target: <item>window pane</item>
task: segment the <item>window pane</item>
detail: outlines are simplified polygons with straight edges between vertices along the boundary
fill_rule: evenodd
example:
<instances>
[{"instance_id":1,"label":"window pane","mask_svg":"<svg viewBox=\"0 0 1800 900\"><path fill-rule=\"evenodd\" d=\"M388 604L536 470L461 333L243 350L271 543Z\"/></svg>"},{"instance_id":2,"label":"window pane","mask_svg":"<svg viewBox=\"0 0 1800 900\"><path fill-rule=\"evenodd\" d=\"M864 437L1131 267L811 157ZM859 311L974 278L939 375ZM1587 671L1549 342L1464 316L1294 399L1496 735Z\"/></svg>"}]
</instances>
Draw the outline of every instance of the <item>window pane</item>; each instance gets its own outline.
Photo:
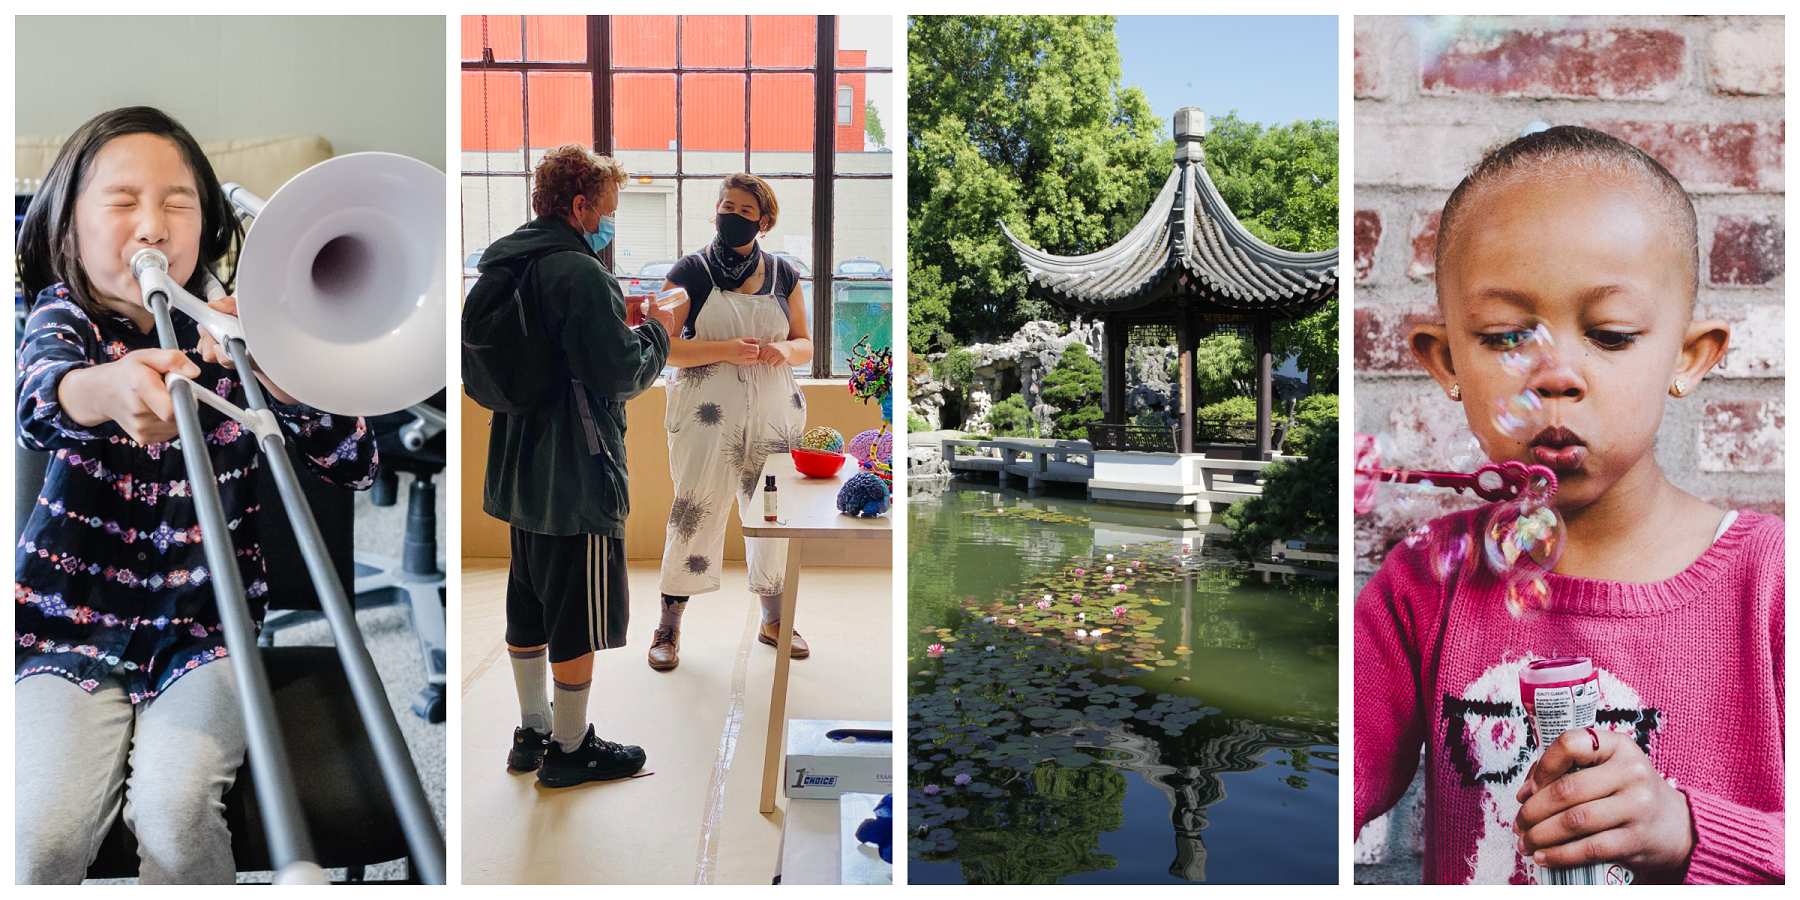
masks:
<instances>
[{"instance_id":1,"label":"window pane","mask_svg":"<svg viewBox=\"0 0 1800 900\"><path fill-rule=\"evenodd\" d=\"M462 177L462 249L466 275L472 275L474 261L497 238L511 232L529 220L528 209L528 178L523 176L473 177Z\"/></svg>"},{"instance_id":2,"label":"window pane","mask_svg":"<svg viewBox=\"0 0 1800 900\"><path fill-rule=\"evenodd\" d=\"M677 256L698 250L710 243L716 231L714 217L722 180L709 178L695 178L682 180L680 192L681 221Z\"/></svg>"},{"instance_id":3,"label":"window pane","mask_svg":"<svg viewBox=\"0 0 1800 900\"><path fill-rule=\"evenodd\" d=\"M667 267L678 258L676 228L676 189L673 179L655 179L633 176L622 186L619 205L615 215L614 266L615 272L627 294L650 293L660 289Z\"/></svg>"},{"instance_id":4,"label":"window pane","mask_svg":"<svg viewBox=\"0 0 1800 900\"><path fill-rule=\"evenodd\" d=\"M462 21L462 59L478 62L482 57L481 50L483 46L492 47L495 61L519 61L521 57L520 16L463 16ZM486 31L486 44L482 43L484 26Z\"/></svg>"},{"instance_id":5,"label":"window pane","mask_svg":"<svg viewBox=\"0 0 1800 900\"><path fill-rule=\"evenodd\" d=\"M811 173L813 169L813 75L801 73L756 73L751 75L751 170L760 173Z\"/></svg>"},{"instance_id":6,"label":"window pane","mask_svg":"<svg viewBox=\"0 0 1800 900\"><path fill-rule=\"evenodd\" d=\"M587 17L577 15L550 16L525 16L525 42L526 58L533 61L560 62L581 62L587 59Z\"/></svg>"},{"instance_id":7,"label":"window pane","mask_svg":"<svg viewBox=\"0 0 1800 900\"><path fill-rule=\"evenodd\" d=\"M657 67L672 68L675 63L675 16L636 16L625 15L611 17L611 62L616 67Z\"/></svg>"},{"instance_id":8,"label":"window pane","mask_svg":"<svg viewBox=\"0 0 1800 900\"><path fill-rule=\"evenodd\" d=\"M675 172L675 77L671 74L622 73L613 76L613 153L631 174L665 174Z\"/></svg>"},{"instance_id":9,"label":"window pane","mask_svg":"<svg viewBox=\"0 0 1800 900\"><path fill-rule=\"evenodd\" d=\"M745 18L741 16L683 16L681 27L681 51L680 62L683 67L730 67L743 68L745 63Z\"/></svg>"},{"instance_id":10,"label":"window pane","mask_svg":"<svg viewBox=\"0 0 1800 900\"><path fill-rule=\"evenodd\" d=\"M837 65L841 67L893 68L893 18L886 16L838 16L837 21L837 46L839 51Z\"/></svg>"},{"instance_id":11,"label":"window pane","mask_svg":"<svg viewBox=\"0 0 1800 900\"><path fill-rule=\"evenodd\" d=\"M683 152L682 171L694 173L727 173L740 171L744 168L745 130L745 77L736 73L700 73L681 76L681 123L680 138Z\"/></svg>"},{"instance_id":12,"label":"window pane","mask_svg":"<svg viewBox=\"0 0 1800 900\"><path fill-rule=\"evenodd\" d=\"M832 338L833 375L848 375L848 355L858 340L867 335L875 348L892 347L893 265L892 219L894 182L890 180L839 179L835 182L833 231Z\"/></svg>"},{"instance_id":13,"label":"window pane","mask_svg":"<svg viewBox=\"0 0 1800 900\"><path fill-rule=\"evenodd\" d=\"M534 72L529 75L528 135L532 151L530 164L534 167L546 151L564 144L572 143L593 147L592 98L591 78L587 73Z\"/></svg>"},{"instance_id":14,"label":"window pane","mask_svg":"<svg viewBox=\"0 0 1800 900\"><path fill-rule=\"evenodd\" d=\"M752 65L758 67L814 67L816 63L817 19L812 16L751 16Z\"/></svg>"},{"instance_id":15,"label":"window pane","mask_svg":"<svg viewBox=\"0 0 1800 900\"><path fill-rule=\"evenodd\" d=\"M461 110L463 171L522 171L524 164L523 146L522 76L515 72L462 72Z\"/></svg>"},{"instance_id":16,"label":"window pane","mask_svg":"<svg viewBox=\"0 0 1800 900\"><path fill-rule=\"evenodd\" d=\"M849 88L852 96L850 103L852 116L851 124L835 125L835 171L842 173L893 173L893 157L892 148L900 137L895 129L903 127L898 118L892 94L893 76L889 74L871 74L846 72L837 74L838 90Z\"/></svg>"}]
</instances>

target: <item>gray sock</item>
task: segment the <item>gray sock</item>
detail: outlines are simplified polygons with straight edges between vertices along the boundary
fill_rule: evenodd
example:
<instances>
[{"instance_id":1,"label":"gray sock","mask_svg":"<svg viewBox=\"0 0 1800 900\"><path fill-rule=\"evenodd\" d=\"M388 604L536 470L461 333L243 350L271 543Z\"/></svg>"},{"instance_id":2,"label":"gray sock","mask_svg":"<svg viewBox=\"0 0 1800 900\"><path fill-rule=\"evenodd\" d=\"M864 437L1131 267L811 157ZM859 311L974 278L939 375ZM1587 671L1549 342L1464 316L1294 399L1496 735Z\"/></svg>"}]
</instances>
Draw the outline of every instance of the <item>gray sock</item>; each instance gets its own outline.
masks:
<instances>
[{"instance_id":1,"label":"gray sock","mask_svg":"<svg viewBox=\"0 0 1800 900\"><path fill-rule=\"evenodd\" d=\"M682 618L689 598L684 596L678 596L663 594L659 627L668 627L679 633Z\"/></svg>"},{"instance_id":2,"label":"gray sock","mask_svg":"<svg viewBox=\"0 0 1800 900\"><path fill-rule=\"evenodd\" d=\"M565 752L572 752L580 746L588 727L587 706L588 695L592 680L576 685L571 685L558 681L554 683L556 697L554 705L551 739Z\"/></svg>"},{"instance_id":3,"label":"gray sock","mask_svg":"<svg viewBox=\"0 0 1800 900\"><path fill-rule=\"evenodd\" d=\"M782 598L779 593L759 595L762 624L767 625L780 622Z\"/></svg>"},{"instance_id":4,"label":"gray sock","mask_svg":"<svg viewBox=\"0 0 1800 900\"><path fill-rule=\"evenodd\" d=\"M548 674L547 649L543 648L532 651L520 651L509 648L516 689L521 709L521 726L543 733L549 730L551 723L551 710L546 688Z\"/></svg>"}]
</instances>

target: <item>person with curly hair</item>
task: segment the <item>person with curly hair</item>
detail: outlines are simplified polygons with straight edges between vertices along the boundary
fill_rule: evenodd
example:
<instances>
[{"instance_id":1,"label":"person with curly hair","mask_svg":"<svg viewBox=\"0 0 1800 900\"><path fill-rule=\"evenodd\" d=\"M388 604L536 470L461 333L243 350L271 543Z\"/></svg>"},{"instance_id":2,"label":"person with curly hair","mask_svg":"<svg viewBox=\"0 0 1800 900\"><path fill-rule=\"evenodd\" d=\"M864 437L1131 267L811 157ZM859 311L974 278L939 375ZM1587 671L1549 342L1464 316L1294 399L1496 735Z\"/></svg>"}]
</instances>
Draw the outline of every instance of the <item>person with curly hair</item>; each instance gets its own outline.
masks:
<instances>
[{"instance_id":1,"label":"person with curly hair","mask_svg":"<svg viewBox=\"0 0 1800 900\"><path fill-rule=\"evenodd\" d=\"M677 313L645 304L645 323L631 327L619 282L596 255L613 238L613 218L625 172L618 162L575 144L550 150L535 169L531 201L536 218L489 246L478 266L484 272L506 266L514 275L526 313L558 340L542 352L558 356L567 383L521 413L494 413L483 497L483 510L511 526L511 558L506 600L506 638L522 712L507 763L511 771L536 771L540 785L558 787L631 776L645 765L644 750L598 738L586 712L596 652L625 646L628 617L628 586L623 537L630 502L624 440L626 402L646 390L664 368ZM546 667L554 682L555 703L545 694Z\"/></svg>"}]
</instances>

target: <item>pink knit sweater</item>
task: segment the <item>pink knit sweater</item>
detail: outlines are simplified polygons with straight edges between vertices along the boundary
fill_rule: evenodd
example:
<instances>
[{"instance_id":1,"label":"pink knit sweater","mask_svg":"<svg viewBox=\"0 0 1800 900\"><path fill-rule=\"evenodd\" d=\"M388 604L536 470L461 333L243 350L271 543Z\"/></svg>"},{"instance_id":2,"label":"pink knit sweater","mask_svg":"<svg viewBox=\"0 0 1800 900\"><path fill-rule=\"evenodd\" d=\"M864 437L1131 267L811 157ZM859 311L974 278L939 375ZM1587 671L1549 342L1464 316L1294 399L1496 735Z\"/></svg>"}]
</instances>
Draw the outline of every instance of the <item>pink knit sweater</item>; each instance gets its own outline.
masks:
<instances>
[{"instance_id":1,"label":"pink knit sweater","mask_svg":"<svg viewBox=\"0 0 1800 900\"><path fill-rule=\"evenodd\" d=\"M1513 796L1535 756L1519 697L1518 670L1531 658L1585 654L1599 670L1601 726L1635 737L1658 770L1689 798L1696 841L1685 878L1690 882L1767 882L1784 880L1783 748L1784 744L1784 522L1774 517L1746 512L1686 570L1662 582L1641 585L1550 575L1551 613L1517 621L1505 611L1502 585L1476 560L1445 583L1432 576L1427 548L1397 545L1357 599L1354 620L1354 817L1357 831L1396 804L1415 772L1425 746L1424 880L1429 883L1528 881L1511 826L1520 806ZM1477 509L1443 518L1433 528L1460 529L1479 542Z\"/></svg>"}]
</instances>

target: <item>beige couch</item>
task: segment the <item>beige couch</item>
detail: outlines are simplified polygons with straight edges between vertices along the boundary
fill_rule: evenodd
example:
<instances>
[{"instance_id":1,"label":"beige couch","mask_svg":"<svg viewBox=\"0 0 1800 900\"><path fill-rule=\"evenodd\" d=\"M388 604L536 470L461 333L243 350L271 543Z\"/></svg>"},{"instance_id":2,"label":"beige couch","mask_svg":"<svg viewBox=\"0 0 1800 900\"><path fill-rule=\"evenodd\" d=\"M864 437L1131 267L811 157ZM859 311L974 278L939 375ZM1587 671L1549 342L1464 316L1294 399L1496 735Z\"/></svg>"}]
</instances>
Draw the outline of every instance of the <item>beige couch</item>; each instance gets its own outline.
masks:
<instances>
[{"instance_id":1,"label":"beige couch","mask_svg":"<svg viewBox=\"0 0 1800 900\"><path fill-rule=\"evenodd\" d=\"M266 199L290 178L307 168L334 155L330 142L318 135L269 138L251 138L203 143L202 147L221 182L237 182ZM47 172L67 136L47 137L21 136L16 138L15 178L41 179Z\"/></svg>"}]
</instances>

